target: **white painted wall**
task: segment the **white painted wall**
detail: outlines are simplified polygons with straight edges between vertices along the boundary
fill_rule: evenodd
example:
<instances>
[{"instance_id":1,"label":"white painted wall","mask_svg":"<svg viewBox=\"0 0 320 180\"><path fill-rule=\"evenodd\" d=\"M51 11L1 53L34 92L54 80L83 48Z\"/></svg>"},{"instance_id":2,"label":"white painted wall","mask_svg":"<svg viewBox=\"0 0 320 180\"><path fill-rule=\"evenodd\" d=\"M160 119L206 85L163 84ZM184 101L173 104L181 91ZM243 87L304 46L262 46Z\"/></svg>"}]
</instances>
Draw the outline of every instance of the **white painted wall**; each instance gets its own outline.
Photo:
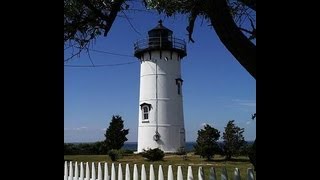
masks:
<instances>
[{"instance_id":1,"label":"white painted wall","mask_svg":"<svg viewBox=\"0 0 320 180\"><path fill-rule=\"evenodd\" d=\"M151 51L151 61L149 53L145 53L141 58L140 81L139 117L138 138L138 152L142 152L145 149L158 147L167 152L175 152L180 148L185 146L185 136L183 110L183 84L181 90L181 94L178 94L178 88L175 80L178 78L184 79L181 76L181 61L176 52L172 52L172 60L170 51L162 51L162 57L160 60L160 51ZM161 136L160 141L154 141L153 137L155 134L157 124L156 121L156 67L158 76L157 84L158 90L158 131ZM151 104L152 107L150 112L148 121L141 120L143 115L140 104L145 103ZM167 62L164 58L167 57Z\"/></svg>"}]
</instances>

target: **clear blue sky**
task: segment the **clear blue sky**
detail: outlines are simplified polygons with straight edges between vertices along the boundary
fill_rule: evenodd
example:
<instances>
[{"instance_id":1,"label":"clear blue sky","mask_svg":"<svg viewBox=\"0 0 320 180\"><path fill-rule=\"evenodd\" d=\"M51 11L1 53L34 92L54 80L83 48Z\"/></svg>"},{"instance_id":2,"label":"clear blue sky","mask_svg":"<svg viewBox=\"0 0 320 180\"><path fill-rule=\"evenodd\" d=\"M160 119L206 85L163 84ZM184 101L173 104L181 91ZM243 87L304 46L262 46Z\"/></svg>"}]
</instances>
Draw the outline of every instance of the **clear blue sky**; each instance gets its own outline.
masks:
<instances>
[{"instance_id":1,"label":"clear blue sky","mask_svg":"<svg viewBox=\"0 0 320 180\"><path fill-rule=\"evenodd\" d=\"M245 129L244 135L246 140L254 140L256 136L256 122L251 119L251 114L256 113L256 81L235 59L219 40L214 30L204 21L198 19L195 26L193 37L195 43L187 43L187 56L183 59L182 64L184 117L186 132L186 141L195 141L197 137L197 132L206 123L218 129L222 135L224 128L229 120L235 120L236 125ZM129 128L128 142L137 142L139 99L139 81L140 65L135 57L120 56L90 51L90 57L95 65L110 65L128 63L124 65L95 67L64 67L64 142L93 142L103 140L105 131L109 124L113 115L120 115L124 121L125 128ZM107 37L99 38L91 47L91 49L127 55L133 55L133 43L137 40L146 37L148 31L157 25L157 21L161 18L164 26L172 30L175 36L188 41L186 28L187 22L185 17L177 16L173 18L169 18L153 13L127 11L126 14L135 28L140 33L135 32L122 12L115 21ZM81 54L80 58L76 57L69 61L66 65L92 65L87 54ZM69 48L65 52L65 58L71 57Z\"/></svg>"}]
</instances>

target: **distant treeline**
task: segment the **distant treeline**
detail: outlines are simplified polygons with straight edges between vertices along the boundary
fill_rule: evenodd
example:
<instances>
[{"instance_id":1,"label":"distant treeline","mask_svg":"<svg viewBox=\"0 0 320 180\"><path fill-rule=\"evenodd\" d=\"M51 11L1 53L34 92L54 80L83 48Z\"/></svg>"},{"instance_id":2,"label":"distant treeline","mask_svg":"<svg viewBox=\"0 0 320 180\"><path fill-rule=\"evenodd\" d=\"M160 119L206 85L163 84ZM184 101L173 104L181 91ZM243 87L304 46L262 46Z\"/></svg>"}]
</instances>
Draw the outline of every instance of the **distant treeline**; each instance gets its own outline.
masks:
<instances>
[{"instance_id":1,"label":"distant treeline","mask_svg":"<svg viewBox=\"0 0 320 180\"><path fill-rule=\"evenodd\" d=\"M100 142L80 143L64 143L64 155L106 155L107 153L108 152L104 152L104 148L103 147L104 145L102 141ZM132 153L137 150L136 149L137 144L135 143L124 143L126 144L122 147L122 151L128 154ZM241 151L241 155L247 156L248 152L248 148L251 147L251 146L253 142L249 141L246 145ZM186 145L186 150L187 152L191 152L194 150L192 146L196 144L195 142L187 142ZM223 142L218 142L221 147L223 146ZM221 150L221 152L217 153L223 155L223 151Z\"/></svg>"},{"instance_id":2,"label":"distant treeline","mask_svg":"<svg viewBox=\"0 0 320 180\"><path fill-rule=\"evenodd\" d=\"M72 143L64 143L64 155L95 155L106 154L103 149L104 149L103 146L104 145L103 142L96 142L94 143L76 143L78 144Z\"/></svg>"}]
</instances>

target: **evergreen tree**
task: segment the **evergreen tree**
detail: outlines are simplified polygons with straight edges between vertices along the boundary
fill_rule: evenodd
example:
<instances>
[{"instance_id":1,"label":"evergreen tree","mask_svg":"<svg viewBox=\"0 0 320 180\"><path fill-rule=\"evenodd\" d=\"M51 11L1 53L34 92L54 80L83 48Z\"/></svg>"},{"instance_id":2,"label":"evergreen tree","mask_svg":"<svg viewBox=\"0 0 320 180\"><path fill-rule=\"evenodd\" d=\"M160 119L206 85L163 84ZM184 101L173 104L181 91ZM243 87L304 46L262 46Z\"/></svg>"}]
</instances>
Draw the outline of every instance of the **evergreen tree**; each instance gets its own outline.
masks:
<instances>
[{"instance_id":1,"label":"evergreen tree","mask_svg":"<svg viewBox=\"0 0 320 180\"><path fill-rule=\"evenodd\" d=\"M128 140L125 136L129 133L129 129L124 129L124 124L121 116L117 115L115 116L113 116L109 126L107 130L106 129L105 138L106 138L104 142L105 146L105 152L107 152L112 149L116 149L119 150L124 144L124 142Z\"/></svg>"},{"instance_id":2,"label":"evergreen tree","mask_svg":"<svg viewBox=\"0 0 320 180\"><path fill-rule=\"evenodd\" d=\"M225 128L225 132L223 134L224 145L223 147L224 153L226 157L227 160L230 160L232 156L236 156L239 155L241 149L245 144L244 135L243 137L244 128L241 128L237 126L234 124L234 120L230 120Z\"/></svg>"},{"instance_id":3,"label":"evergreen tree","mask_svg":"<svg viewBox=\"0 0 320 180\"><path fill-rule=\"evenodd\" d=\"M200 155L202 157L206 157L208 161L209 160L218 152L219 152L219 146L217 142L220 136L220 132L216 129L207 124L203 127L205 128L198 131L198 136L196 141L196 145L194 146L196 154Z\"/></svg>"}]
</instances>

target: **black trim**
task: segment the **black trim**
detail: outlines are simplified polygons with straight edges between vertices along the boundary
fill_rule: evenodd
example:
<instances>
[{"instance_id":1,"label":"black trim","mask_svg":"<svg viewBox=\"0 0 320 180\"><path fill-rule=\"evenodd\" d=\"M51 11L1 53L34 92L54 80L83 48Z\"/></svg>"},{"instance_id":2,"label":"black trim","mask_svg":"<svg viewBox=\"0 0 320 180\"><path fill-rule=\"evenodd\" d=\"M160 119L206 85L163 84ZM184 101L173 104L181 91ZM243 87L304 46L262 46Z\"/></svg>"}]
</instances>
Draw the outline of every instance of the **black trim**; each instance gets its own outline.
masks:
<instances>
[{"instance_id":1,"label":"black trim","mask_svg":"<svg viewBox=\"0 0 320 180\"><path fill-rule=\"evenodd\" d=\"M183 83L183 80L181 78L177 78L176 80L176 84L178 84L180 81L182 86Z\"/></svg>"},{"instance_id":2,"label":"black trim","mask_svg":"<svg viewBox=\"0 0 320 180\"><path fill-rule=\"evenodd\" d=\"M141 111L143 106L148 106L150 112L152 105L147 103L142 103L141 105L140 103Z\"/></svg>"}]
</instances>

